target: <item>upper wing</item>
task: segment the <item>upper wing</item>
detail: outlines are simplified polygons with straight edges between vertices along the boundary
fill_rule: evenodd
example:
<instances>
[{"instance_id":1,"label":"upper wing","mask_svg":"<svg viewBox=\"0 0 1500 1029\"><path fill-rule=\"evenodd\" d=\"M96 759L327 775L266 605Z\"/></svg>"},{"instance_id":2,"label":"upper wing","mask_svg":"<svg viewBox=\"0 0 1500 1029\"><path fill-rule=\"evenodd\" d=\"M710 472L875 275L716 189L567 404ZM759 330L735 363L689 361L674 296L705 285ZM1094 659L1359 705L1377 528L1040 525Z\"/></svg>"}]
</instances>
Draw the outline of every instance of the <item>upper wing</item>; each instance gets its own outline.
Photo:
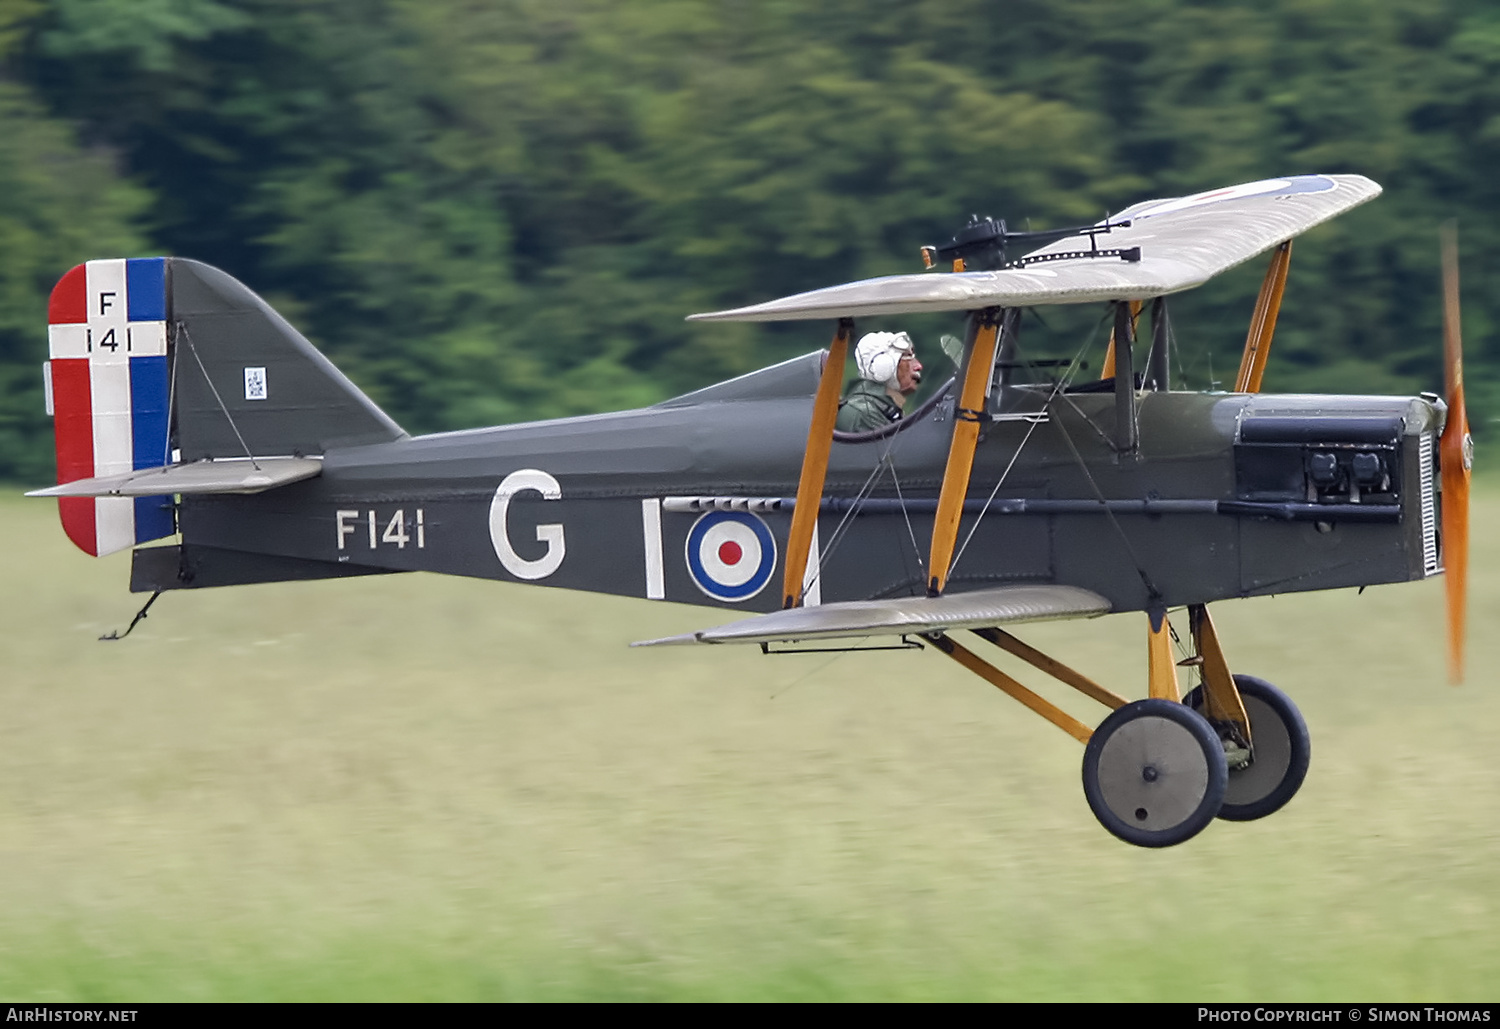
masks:
<instances>
[{"instance_id":1,"label":"upper wing","mask_svg":"<svg viewBox=\"0 0 1500 1029\"><path fill-rule=\"evenodd\" d=\"M635 646L705 643L764 643L893 635L996 626L1000 624L1097 616L1110 611L1110 601L1085 589L1060 585L1016 585L940 596L844 602L773 612L693 633L639 642Z\"/></svg>"},{"instance_id":2,"label":"upper wing","mask_svg":"<svg viewBox=\"0 0 1500 1029\"><path fill-rule=\"evenodd\" d=\"M1189 289L1380 194L1382 187L1360 175L1310 175L1260 181L1180 198L1143 202L1111 217L1111 221L1132 221L1131 226L1099 236L1101 248L1141 248L1141 260L1128 263L1117 258L1077 258L997 271L900 275L877 278L816 290L748 307L689 316L692 321L771 321L865 316L1149 298ZM1071 236L1041 248L1034 256L1090 249L1088 237Z\"/></svg>"}]
</instances>

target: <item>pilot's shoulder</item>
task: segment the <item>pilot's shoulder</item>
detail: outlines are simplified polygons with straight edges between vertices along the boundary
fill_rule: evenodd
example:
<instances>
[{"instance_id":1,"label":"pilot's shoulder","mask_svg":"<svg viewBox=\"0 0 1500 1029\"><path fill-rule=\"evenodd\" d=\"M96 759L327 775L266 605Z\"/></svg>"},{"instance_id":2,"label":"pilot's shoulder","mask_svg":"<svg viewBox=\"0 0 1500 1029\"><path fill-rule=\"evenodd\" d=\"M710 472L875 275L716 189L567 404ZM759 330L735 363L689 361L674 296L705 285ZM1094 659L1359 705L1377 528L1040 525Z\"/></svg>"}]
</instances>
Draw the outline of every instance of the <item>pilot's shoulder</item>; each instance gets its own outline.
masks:
<instances>
[{"instance_id":1,"label":"pilot's shoulder","mask_svg":"<svg viewBox=\"0 0 1500 1029\"><path fill-rule=\"evenodd\" d=\"M866 431L885 426L900 417L900 409L891 401L883 385L865 380L860 380L852 386L841 405L835 427L840 431L851 432Z\"/></svg>"}]
</instances>

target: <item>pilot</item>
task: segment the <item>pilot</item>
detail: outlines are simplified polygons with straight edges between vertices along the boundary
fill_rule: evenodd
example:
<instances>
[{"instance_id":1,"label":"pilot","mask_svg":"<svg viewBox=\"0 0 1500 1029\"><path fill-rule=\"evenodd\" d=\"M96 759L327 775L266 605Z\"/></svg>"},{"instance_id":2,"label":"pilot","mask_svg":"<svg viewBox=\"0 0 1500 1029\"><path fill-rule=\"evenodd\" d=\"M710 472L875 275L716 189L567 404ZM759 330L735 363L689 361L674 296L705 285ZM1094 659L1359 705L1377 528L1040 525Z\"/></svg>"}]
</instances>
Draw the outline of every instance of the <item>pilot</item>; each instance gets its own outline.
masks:
<instances>
[{"instance_id":1,"label":"pilot","mask_svg":"<svg viewBox=\"0 0 1500 1029\"><path fill-rule=\"evenodd\" d=\"M852 385L841 403L836 422L836 429L846 432L861 432L881 428L899 420L907 398L916 392L921 380L922 365L915 356L912 340L907 333L873 332L863 336L855 347L855 359L860 378Z\"/></svg>"}]
</instances>

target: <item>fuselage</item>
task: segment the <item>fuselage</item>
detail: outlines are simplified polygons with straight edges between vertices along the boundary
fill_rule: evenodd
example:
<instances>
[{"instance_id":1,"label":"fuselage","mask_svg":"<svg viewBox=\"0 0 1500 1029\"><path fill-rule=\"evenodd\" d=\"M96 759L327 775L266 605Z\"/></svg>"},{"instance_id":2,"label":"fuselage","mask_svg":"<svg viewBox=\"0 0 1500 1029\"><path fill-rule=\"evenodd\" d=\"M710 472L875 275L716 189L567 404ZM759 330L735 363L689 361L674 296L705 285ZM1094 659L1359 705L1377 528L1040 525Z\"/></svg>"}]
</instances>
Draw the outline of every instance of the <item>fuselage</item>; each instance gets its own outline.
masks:
<instances>
[{"instance_id":1,"label":"fuselage","mask_svg":"<svg viewBox=\"0 0 1500 1029\"><path fill-rule=\"evenodd\" d=\"M1058 391L1045 385L997 389L978 446L949 592L1013 582L1053 582L1093 589L1120 611L1421 578L1440 570L1433 450L1445 411L1439 401L1418 397L1141 392L1137 403L1138 447L1120 450L1111 393ZM782 565L818 373L815 354L653 408L420 437L327 451L320 477L252 497L184 497L179 517L185 544L378 571L424 570L757 611L779 607ZM953 430L949 400L884 438L834 443L807 585L813 602L922 594L935 505Z\"/></svg>"}]
</instances>

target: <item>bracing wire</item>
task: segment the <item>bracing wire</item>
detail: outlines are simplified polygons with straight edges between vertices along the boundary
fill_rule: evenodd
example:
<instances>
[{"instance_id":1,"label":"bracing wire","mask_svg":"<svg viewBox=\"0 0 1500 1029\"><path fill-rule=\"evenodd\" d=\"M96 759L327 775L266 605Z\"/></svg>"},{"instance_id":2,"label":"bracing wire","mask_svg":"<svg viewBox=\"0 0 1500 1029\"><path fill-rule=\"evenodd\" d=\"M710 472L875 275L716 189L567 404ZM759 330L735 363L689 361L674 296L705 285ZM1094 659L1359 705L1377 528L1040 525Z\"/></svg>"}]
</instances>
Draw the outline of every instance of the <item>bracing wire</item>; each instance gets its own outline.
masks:
<instances>
[{"instance_id":1,"label":"bracing wire","mask_svg":"<svg viewBox=\"0 0 1500 1029\"><path fill-rule=\"evenodd\" d=\"M901 434L897 433L890 437L875 466L831 535L828 545L822 548L817 568L803 590L820 580L823 568L847 536L852 527L852 521L876 484L883 469L889 468L894 483L896 479L894 459L896 448L900 445ZM901 495L899 482L895 482L899 499ZM906 514L904 500L901 501L904 516ZM918 551L918 561L921 565L920 551Z\"/></svg>"},{"instance_id":2,"label":"bracing wire","mask_svg":"<svg viewBox=\"0 0 1500 1029\"><path fill-rule=\"evenodd\" d=\"M1083 473L1112 528L1121 539L1127 554L1150 597L1155 598L1160 597L1161 593L1145 570L1134 548L1104 496L1086 462L1082 457L1064 426L1058 420L1057 427L1078 466Z\"/></svg>"},{"instance_id":3,"label":"bracing wire","mask_svg":"<svg viewBox=\"0 0 1500 1029\"><path fill-rule=\"evenodd\" d=\"M260 467L218 391L207 371L198 353L185 324L178 323L179 334L185 340L217 403L224 414L247 456L256 470L261 471Z\"/></svg>"},{"instance_id":4,"label":"bracing wire","mask_svg":"<svg viewBox=\"0 0 1500 1029\"><path fill-rule=\"evenodd\" d=\"M898 503L907 529L919 570L925 579L925 563L922 556L920 545L917 540L901 486L893 463L891 469L893 484L897 494Z\"/></svg>"},{"instance_id":5,"label":"bracing wire","mask_svg":"<svg viewBox=\"0 0 1500 1029\"><path fill-rule=\"evenodd\" d=\"M821 548L817 569L807 583L803 587L803 593L809 587L820 580L823 567L836 551L848 533L853 518L878 479L882 470L886 465L888 455L884 455L876 464L862 486L848 509L844 513L825 547Z\"/></svg>"},{"instance_id":6,"label":"bracing wire","mask_svg":"<svg viewBox=\"0 0 1500 1029\"><path fill-rule=\"evenodd\" d=\"M1082 358L1092 343L1093 339L1092 333L1076 353L1063 373L1054 385L1037 417L1030 420L1026 431L980 511L949 567L949 577L953 574L1003 484L1009 475L1046 412L1072 379Z\"/></svg>"}]
</instances>

